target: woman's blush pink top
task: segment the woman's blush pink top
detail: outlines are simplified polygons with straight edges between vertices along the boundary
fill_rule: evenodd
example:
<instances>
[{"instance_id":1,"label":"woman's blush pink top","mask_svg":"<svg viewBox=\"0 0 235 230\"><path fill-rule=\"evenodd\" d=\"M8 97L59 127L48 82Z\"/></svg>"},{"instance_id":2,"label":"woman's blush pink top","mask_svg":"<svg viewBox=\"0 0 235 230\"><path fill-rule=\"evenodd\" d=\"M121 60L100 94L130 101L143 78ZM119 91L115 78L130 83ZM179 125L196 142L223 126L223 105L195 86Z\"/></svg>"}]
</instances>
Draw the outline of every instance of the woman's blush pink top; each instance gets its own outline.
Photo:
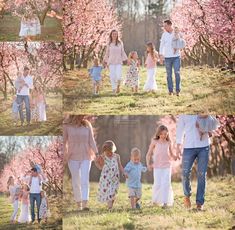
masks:
<instances>
[{"instance_id":1,"label":"woman's blush pink top","mask_svg":"<svg viewBox=\"0 0 235 230\"><path fill-rule=\"evenodd\" d=\"M113 44L115 43L108 44L106 50L104 58L104 61L109 65L114 65L123 64L123 62L127 60L127 56L124 50L124 47L122 42L120 43L117 44L119 45Z\"/></svg>"},{"instance_id":2,"label":"woman's blush pink top","mask_svg":"<svg viewBox=\"0 0 235 230\"><path fill-rule=\"evenodd\" d=\"M71 157L68 158L71 160L83 161L84 160L94 160L95 156L95 155L98 151L95 141L92 129L92 127L79 126L73 125L65 125L64 128L64 139L67 140L68 152L67 154Z\"/></svg>"}]
</instances>

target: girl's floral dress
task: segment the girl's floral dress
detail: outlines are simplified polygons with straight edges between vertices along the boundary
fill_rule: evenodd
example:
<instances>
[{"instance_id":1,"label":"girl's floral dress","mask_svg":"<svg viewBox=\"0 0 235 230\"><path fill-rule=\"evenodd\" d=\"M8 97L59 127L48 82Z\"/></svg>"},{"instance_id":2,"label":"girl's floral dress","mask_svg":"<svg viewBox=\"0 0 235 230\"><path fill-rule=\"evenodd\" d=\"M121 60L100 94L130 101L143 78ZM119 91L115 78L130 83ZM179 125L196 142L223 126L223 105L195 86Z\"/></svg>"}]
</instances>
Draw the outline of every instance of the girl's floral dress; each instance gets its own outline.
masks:
<instances>
[{"instance_id":1,"label":"girl's floral dress","mask_svg":"<svg viewBox=\"0 0 235 230\"><path fill-rule=\"evenodd\" d=\"M139 71L138 69L137 62L133 60L131 60L130 64L126 77L124 84L129 87L134 87L139 86Z\"/></svg>"},{"instance_id":2,"label":"girl's floral dress","mask_svg":"<svg viewBox=\"0 0 235 230\"><path fill-rule=\"evenodd\" d=\"M103 202L105 202L112 201L117 193L119 186L119 179L120 177L119 172L118 159L118 155L116 154L112 154L114 155L110 158L106 156L104 158L104 165L101 174L99 182L98 197L98 201Z\"/></svg>"}]
</instances>

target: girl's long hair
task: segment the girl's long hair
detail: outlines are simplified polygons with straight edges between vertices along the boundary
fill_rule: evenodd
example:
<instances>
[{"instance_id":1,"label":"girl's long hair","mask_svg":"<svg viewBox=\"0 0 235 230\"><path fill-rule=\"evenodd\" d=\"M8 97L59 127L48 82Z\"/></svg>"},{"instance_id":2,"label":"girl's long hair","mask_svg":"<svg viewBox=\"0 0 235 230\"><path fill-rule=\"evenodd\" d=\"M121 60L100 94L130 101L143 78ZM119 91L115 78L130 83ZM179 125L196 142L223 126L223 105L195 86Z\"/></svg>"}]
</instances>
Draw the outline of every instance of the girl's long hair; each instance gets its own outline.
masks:
<instances>
[{"instance_id":1,"label":"girl's long hair","mask_svg":"<svg viewBox=\"0 0 235 230\"><path fill-rule=\"evenodd\" d=\"M8 178L7 185L8 190L9 188L9 187L11 183L12 179L14 179L13 176L11 176Z\"/></svg>"},{"instance_id":2,"label":"girl's long hair","mask_svg":"<svg viewBox=\"0 0 235 230\"><path fill-rule=\"evenodd\" d=\"M147 55L149 52L150 54L153 59L153 60L157 61L156 52L156 50L154 44L151 42L149 42L145 45L150 48L150 51L147 51Z\"/></svg>"},{"instance_id":3,"label":"girl's long hair","mask_svg":"<svg viewBox=\"0 0 235 230\"><path fill-rule=\"evenodd\" d=\"M170 141L169 133L168 128L164 125L160 125L157 129L155 134L153 138L155 140L159 140L160 139L160 135L162 131L167 131L167 136L166 140L169 141Z\"/></svg>"},{"instance_id":4,"label":"girl's long hair","mask_svg":"<svg viewBox=\"0 0 235 230\"><path fill-rule=\"evenodd\" d=\"M109 36L109 46L112 42L112 34L115 32L117 32L118 35L118 33L118 31L114 29L115 30L112 30ZM119 37L117 34L117 39L115 44L117 47L119 43L120 45L121 41L119 38Z\"/></svg>"}]
</instances>

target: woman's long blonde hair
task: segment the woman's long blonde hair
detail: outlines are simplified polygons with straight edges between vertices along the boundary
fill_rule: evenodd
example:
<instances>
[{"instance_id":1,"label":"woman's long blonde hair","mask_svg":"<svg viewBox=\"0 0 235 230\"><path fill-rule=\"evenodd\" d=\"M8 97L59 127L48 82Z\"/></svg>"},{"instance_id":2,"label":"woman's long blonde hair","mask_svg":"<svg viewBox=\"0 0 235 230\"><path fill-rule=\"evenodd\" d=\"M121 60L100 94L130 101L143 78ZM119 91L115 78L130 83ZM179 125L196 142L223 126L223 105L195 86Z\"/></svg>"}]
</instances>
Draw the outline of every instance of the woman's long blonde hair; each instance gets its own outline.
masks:
<instances>
[{"instance_id":1,"label":"woman's long blonde hair","mask_svg":"<svg viewBox=\"0 0 235 230\"><path fill-rule=\"evenodd\" d=\"M85 115L68 115L68 116L64 122L64 124L78 125L78 124L85 127L91 127L91 125L89 121L85 119Z\"/></svg>"}]
</instances>

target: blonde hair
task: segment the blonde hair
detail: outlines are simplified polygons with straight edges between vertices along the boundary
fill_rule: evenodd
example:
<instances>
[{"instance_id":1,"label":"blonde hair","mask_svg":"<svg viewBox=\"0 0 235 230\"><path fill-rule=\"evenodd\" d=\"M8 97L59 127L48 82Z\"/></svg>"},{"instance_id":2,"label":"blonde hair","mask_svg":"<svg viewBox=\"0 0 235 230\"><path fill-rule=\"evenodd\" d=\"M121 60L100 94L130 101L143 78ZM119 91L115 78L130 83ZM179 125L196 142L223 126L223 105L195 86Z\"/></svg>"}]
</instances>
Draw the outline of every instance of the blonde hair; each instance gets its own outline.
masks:
<instances>
[{"instance_id":1,"label":"blonde hair","mask_svg":"<svg viewBox=\"0 0 235 230\"><path fill-rule=\"evenodd\" d=\"M137 156L141 157L141 153L140 149L136 148L138 147L133 147L135 148L132 148L131 153L131 157L136 156Z\"/></svg>"},{"instance_id":2,"label":"blonde hair","mask_svg":"<svg viewBox=\"0 0 235 230\"><path fill-rule=\"evenodd\" d=\"M43 189L42 191L41 189L40 194L43 193L46 198L46 193Z\"/></svg>"},{"instance_id":3,"label":"blonde hair","mask_svg":"<svg viewBox=\"0 0 235 230\"><path fill-rule=\"evenodd\" d=\"M26 190L29 191L30 189L28 185L29 184L23 184L22 187L23 190L25 186L26 188Z\"/></svg>"},{"instance_id":4,"label":"blonde hair","mask_svg":"<svg viewBox=\"0 0 235 230\"><path fill-rule=\"evenodd\" d=\"M116 152L117 149L115 143L113 141L109 140L107 141L105 141L102 147L102 151L103 153L107 151L109 151L113 153Z\"/></svg>"},{"instance_id":5,"label":"blonde hair","mask_svg":"<svg viewBox=\"0 0 235 230\"><path fill-rule=\"evenodd\" d=\"M167 133L167 137L166 140L169 141L170 141L168 128L164 125L160 125L157 129L155 134L154 137L155 140L159 140L160 139L160 135L162 131L167 131L168 135Z\"/></svg>"},{"instance_id":6,"label":"blonde hair","mask_svg":"<svg viewBox=\"0 0 235 230\"><path fill-rule=\"evenodd\" d=\"M8 178L7 185L8 190L9 188L9 187L12 183L13 178L14 180L13 176L11 176Z\"/></svg>"},{"instance_id":7,"label":"blonde hair","mask_svg":"<svg viewBox=\"0 0 235 230\"><path fill-rule=\"evenodd\" d=\"M136 51L131 51L128 56L128 59L131 60L133 59L134 54L138 54L137 53Z\"/></svg>"}]
</instances>

